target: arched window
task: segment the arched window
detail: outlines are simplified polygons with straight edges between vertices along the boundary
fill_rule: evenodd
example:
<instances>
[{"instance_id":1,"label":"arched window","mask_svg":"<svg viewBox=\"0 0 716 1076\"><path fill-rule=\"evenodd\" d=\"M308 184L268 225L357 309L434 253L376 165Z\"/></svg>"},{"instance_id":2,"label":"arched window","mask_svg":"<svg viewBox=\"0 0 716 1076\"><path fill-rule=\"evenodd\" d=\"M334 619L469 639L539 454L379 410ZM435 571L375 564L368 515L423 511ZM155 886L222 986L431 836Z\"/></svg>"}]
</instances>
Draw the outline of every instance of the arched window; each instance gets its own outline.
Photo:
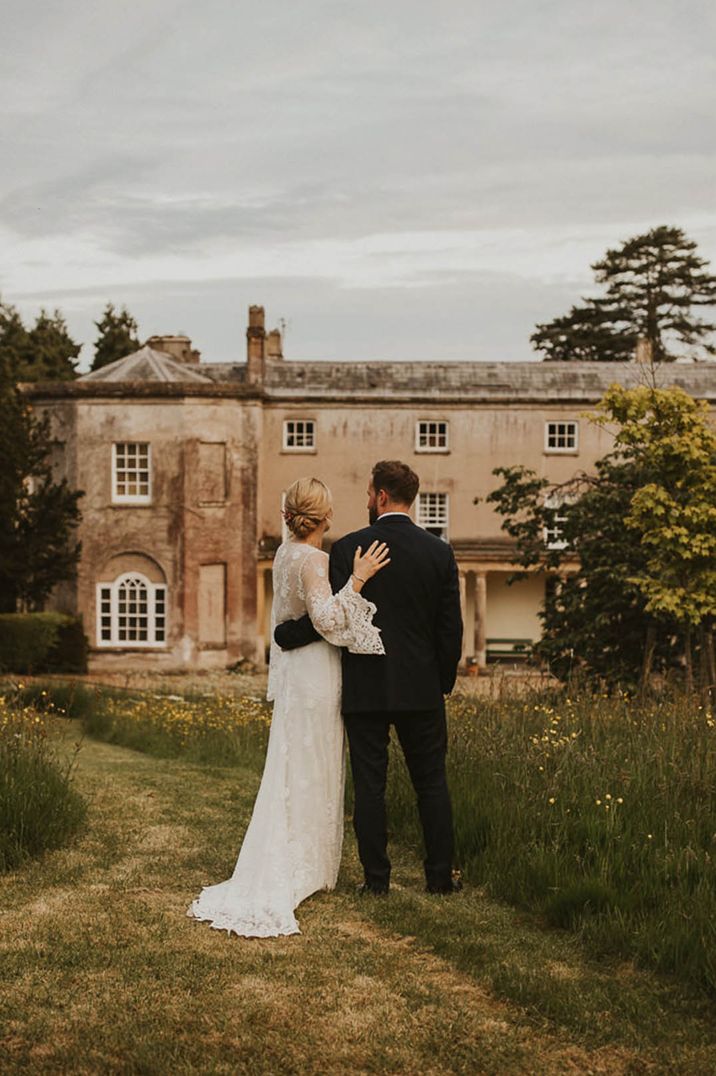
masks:
<instances>
[{"instance_id":1,"label":"arched window","mask_svg":"<svg viewBox=\"0 0 716 1076\"><path fill-rule=\"evenodd\" d=\"M137 647L164 646L166 642L167 593L165 585L153 583L140 572L124 572L111 583L99 583L97 589L97 642L99 646Z\"/></svg>"}]
</instances>

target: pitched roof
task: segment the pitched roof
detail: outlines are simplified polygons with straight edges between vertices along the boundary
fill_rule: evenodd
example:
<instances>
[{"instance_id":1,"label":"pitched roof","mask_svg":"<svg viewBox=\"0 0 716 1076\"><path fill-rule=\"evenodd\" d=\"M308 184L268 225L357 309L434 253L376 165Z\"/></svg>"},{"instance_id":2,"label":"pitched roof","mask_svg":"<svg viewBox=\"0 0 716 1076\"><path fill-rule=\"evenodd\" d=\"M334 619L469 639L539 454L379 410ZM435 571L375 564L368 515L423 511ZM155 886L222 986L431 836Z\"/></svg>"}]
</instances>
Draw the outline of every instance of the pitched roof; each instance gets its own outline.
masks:
<instances>
[{"instance_id":1,"label":"pitched roof","mask_svg":"<svg viewBox=\"0 0 716 1076\"><path fill-rule=\"evenodd\" d=\"M646 365L635 362L467 362L447 361L443 363L423 362L375 362L362 364L354 362L281 362L267 364L263 387L266 394L275 398L326 399L369 397L380 399L447 399L494 402L569 400L590 402L599 400L614 382L630 387L649 383L652 375L657 388L680 387L697 398L716 401L716 363L663 363L656 367L653 376Z\"/></svg>"},{"instance_id":2,"label":"pitched roof","mask_svg":"<svg viewBox=\"0 0 716 1076\"><path fill-rule=\"evenodd\" d=\"M190 382L211 383L211 379L187 364L179 362L163 352L145 346L136 351L104 366L77 379L81 382L95 381L112 382Z\"/></svg>"}]
</instances>

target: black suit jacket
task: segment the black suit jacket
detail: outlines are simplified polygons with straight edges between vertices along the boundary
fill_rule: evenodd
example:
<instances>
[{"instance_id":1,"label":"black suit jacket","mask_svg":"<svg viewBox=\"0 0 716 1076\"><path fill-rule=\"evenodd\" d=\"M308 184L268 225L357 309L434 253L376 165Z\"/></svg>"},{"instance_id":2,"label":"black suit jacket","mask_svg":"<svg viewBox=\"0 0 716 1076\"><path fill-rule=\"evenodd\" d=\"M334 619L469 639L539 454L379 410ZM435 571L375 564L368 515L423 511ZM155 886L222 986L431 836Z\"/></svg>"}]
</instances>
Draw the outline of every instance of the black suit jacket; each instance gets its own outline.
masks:
<instances>
[{"instance_id":1,"label":"black suit jacket","mask_svg":"<svg viewBox=\"0 0 716 1076\"><path fill-rule=\"evenodd\" d=\"M330 577L334 593L342 588L351 574L355 549L360 545L364 552L375 539L389 543L391 563L367 582L361 593L377 606L374 622L381 630L386 655L355 655L343 650L343 713L427 710L437 707L454 686L461 651L462 629L457 568L451 546L414 524L407 515L397 514L379 518L373 525L348 535L334 543L330 559ZM276 626L274 638L283 649L292 649L320 638L307 617Z\"/></svg>"}]
</instances>

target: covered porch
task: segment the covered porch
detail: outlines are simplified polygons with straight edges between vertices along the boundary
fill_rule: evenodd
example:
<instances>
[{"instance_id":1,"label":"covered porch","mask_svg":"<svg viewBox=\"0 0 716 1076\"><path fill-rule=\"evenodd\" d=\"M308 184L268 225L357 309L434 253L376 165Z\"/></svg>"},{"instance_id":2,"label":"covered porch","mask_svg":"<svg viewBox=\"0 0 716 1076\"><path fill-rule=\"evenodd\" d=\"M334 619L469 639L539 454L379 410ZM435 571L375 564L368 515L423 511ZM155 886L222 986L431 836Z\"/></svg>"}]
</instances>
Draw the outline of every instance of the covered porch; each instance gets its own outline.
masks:
<instances>
[{"instance_id":1,"label":"covered porch","mask_svg":"<svg viewBox=\"0 0 716 1076\"><path fill-rule=\"evenodd\" d=\"M541 634L541 623L538 615L543 603L547 576L543 571L533 571L525 579L509 584L508 580L519 567L512 559L514 552L511 543L500 541L476 541L453 542L459 572L460 596L464 628L461 666L468 671L484 669L491 662L503 661L524 662Z\"/></svg>"}]
</instances>

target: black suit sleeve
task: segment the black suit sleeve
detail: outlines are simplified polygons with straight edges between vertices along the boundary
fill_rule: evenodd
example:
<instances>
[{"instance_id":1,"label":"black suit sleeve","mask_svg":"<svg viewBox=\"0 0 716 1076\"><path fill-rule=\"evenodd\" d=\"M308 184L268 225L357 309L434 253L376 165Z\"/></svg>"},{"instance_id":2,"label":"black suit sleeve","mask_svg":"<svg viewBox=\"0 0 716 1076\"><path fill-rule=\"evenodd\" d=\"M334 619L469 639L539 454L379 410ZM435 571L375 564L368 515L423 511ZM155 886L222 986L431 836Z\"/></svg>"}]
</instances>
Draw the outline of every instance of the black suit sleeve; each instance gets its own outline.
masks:
<instances>
[{"instance_id":1,"label":"black suit sleeve","mask_svg":"<svg viewBox=\"0 0 716 1076\"><path fill-rule=\"evenodd\" d=\"M345 540L335 542L331 550L329 565L329 573L332 590L336 594L343 588L350 577L352 570L353 559L352 554L346 546Z\"/></svg>"},{"instance_id":2,"label":"black suit sleeve","mask_svg":"<svg viewBox=\"0 0 716 1076\"><path fill-rule=\"evenodd\" d=\"M444 694L449 694L454 686L461 654L463 629L460 601L458 569L451 549L447 574L443 583L438 611L436 630L441 689Z\"/></svg>"},{"instance_id":3,"label":"black suit sleeve","mask_svg":"<svg viewBox=\"0 0 716 1076\"><path fill-rule=\"evenodd\" d=\"M291 650L308 645L322 638L320 634L313 625L308 614L304 614L301 618L294 620L289 620L277 625L274 631L274 640L282 650Z\"/></svg>"}]
</instances>

